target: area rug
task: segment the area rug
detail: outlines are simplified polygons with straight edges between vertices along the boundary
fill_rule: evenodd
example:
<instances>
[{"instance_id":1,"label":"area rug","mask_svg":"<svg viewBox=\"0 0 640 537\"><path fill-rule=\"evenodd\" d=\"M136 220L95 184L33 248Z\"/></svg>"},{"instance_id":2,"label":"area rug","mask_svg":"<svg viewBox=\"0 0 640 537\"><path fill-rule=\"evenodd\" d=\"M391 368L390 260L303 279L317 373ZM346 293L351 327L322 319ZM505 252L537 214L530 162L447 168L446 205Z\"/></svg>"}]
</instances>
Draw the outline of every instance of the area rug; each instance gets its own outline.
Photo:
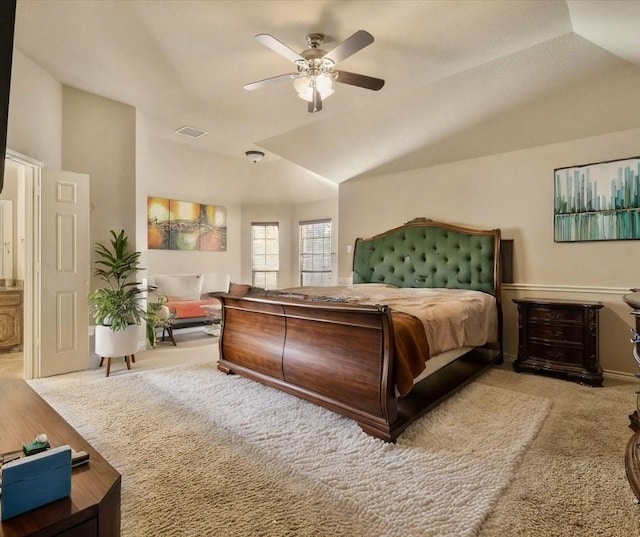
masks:
<instances>
[{"instance_id":1,"label":"area rug","mask_svg":"<svg viewBox=\"0 0 640 537\"><path fill-rule=\"evenodd\" d=\"M535 437L549 411L550 400L490 386L481 377L407 429L393 445L367 436L352 420L244 378L220 374L211 361L190 366L143 371L108 378L80 373L31 381L31 385L122 474L122 532L123 536L165 535L204 536L406 536L461 537L474 536L513 475L525 450Z\"/></svg>"}]
</instances>

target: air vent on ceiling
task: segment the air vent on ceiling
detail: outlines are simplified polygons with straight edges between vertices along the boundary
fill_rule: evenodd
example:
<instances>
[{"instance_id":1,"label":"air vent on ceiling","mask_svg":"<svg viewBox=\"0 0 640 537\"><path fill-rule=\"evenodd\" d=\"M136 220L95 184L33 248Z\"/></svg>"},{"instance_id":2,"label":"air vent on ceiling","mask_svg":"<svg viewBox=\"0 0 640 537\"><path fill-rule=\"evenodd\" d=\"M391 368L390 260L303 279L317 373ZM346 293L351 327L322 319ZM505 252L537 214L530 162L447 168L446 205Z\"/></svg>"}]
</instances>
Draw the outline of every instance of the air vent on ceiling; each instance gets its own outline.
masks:
<instances>
[{"instance_id":1,"label":"air vent on ceiling","mask_svg":"<svg viewBox=\"0 0 640 537\"><path fill-rule=\"evenodd\" d=\"M184 126L174 131L179 134L194 138L198 138L203 136L207 134L207 132L188 126Z\"/></svg>"}]
</instances>

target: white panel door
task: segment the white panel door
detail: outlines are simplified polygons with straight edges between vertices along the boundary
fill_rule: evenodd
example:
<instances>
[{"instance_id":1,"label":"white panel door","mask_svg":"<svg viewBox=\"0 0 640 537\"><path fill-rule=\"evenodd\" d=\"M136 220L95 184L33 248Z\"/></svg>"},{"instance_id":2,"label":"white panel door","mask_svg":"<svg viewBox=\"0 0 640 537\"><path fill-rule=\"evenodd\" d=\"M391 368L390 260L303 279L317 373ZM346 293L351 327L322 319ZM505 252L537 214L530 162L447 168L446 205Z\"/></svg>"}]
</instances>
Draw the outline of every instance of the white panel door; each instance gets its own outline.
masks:
<instances>
[{"instance_id":1,"label":"white panel door","mask_svg":"<svg viewBox=\"0 0 640 537\"><path fill-rule=\"evenodd\" d=\"M89 366L89 317L87 300L90 278L89 207L89 176L64 171L42 170L41 185L41 240L40 257L41 275L40 358L35 360L40 364L39 376L48 376L85 369Z\"/></svg>"}]
</instances>

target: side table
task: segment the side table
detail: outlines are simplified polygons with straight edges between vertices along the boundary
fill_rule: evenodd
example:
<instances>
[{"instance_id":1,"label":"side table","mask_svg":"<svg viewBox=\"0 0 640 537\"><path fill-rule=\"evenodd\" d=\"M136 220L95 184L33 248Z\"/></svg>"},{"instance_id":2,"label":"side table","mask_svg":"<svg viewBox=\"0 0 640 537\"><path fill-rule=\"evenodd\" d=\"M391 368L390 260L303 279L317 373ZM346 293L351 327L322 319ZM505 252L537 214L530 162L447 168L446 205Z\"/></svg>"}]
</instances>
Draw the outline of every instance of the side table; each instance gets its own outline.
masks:
<instances>
[{"instance_id":1,"label":"side table","mask_svg":"<svg viewBox=\"0 0 640 537\"><path fill-rule=\"evenodd\" d=\"M201 306L206 316L211 320L211 324L207 325L204 329L204 333L211 336L216 337L220 336L221 328L220 324L221 320L221 306L218 302L218 304L206 304Z\"/></svg>"},{"instance_id":2,"label":"side table","mask_svg":"<svg viewBox=\"0 0 640 537\"><path fill-rule=\"evenodd\" d=\"M603 386L603 371L599 361L599 345L598 341L599 321L599 311L604 305L599 302L586 302L570 300L553 300L533 298L513 299L518 307L518 325L519 331L518 356L513 365L514 371L548 374L564 378L593 386Z\"/></svg>"}]
</instances>

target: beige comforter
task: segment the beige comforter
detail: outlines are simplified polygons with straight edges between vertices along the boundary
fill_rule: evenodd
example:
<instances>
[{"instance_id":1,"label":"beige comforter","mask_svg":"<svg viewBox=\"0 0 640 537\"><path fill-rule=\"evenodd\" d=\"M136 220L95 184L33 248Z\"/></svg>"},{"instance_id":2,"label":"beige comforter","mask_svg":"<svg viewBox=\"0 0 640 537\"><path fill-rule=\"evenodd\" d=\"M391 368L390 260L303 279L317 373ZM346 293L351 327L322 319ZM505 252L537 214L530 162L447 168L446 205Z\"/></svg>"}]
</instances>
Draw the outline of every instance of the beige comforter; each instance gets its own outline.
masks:
<instances>
[{"instance_id":1,"label":"beige comforter","mask_svg":"<svg viewBox=\"0 0 640 537\"><path fill-rule=\"evenodd\" d=\"M497 340L497 314L495 297L484 292L456 289L400 288L385 284L356 284L348 286L326 287L302 287L279 290L280 295L316 297L329 300L371 305L387 305L393 310L415 316L422 322L429 345L430 356L434 356L449 350L470 346L480 346Z\"/></svg>"}]
</instances>

